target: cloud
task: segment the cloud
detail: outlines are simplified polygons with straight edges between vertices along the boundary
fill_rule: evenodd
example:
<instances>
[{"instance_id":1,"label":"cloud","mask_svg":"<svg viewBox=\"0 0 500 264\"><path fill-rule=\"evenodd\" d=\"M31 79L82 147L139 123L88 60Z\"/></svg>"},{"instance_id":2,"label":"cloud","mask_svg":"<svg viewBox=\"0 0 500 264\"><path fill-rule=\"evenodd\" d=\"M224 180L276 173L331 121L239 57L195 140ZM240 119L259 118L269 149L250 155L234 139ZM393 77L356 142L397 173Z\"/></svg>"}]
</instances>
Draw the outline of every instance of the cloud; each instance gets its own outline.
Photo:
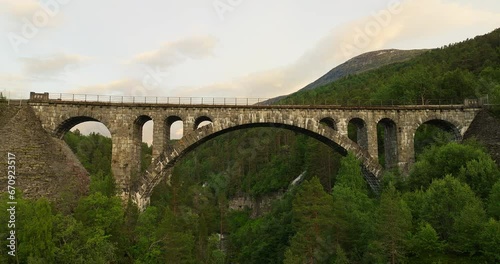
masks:
<instances>
[{"instance_id":1,"label":"cloud","mask_svg":"<svg viewBox=\"0 0 500 264\"><path fill-rule=\"evenodd\" d=\"M46 19L46 23L43 21L43 27L54 27L61 24L63 18L60 12L61 7L66 4L60 4L59 1L48 1L26 0L0 0L0 14L5 15L10 18L10 30L17 30L28 21L31 23L36 24L40 23L40 19Z\"/></svg>"},{"instance_id":2,"label":"cloud","mask_svg":"<svg viewBox=\"0 0 500 264\"><path fill-rule=\"evenodd\" d=\"M450 34L454 32L457 37L462 39L465 31L472 37L478 34L484 34L500 25L500 14L485 10L475 9L467 5L439 0L406 0L389 2L388 8L376 12L366 17L333 29L315 45L313 49L307 51L293 63L289 66L265 70L234 78L225 82L217 83L199 87L184 87L176 92L184 95L195 94L210 94L226 96L271 97L294 92L315 80L336 66L351 58L366 52L380 49L393 48L400 42L423 44L426 39L435 39L447 35L442 45L449 44ZM415 46L415 48L428 48Z\"/></svg>"},{"instance_id":3,"label":"cloud","mask_svg":"<svg viewBox=\"0 0 500 264\"><path fill-rule=\"evenodd\" d=\"M19 58L23 64L23 69L26 74L35 77L52 77L60 75L66 72L74 70L79 66L90 58L79 55L73 54L57 54L46 57L30 58Z\"/></svg>"},{"instance_id":4,"label":"cloud","mask_svg":"<svg viewBox=\"0 0 500 264\"><path fill-rule=\"evenodd\" d=\"M29 94L29 90L30 82L27 78L21 75L15 74L0 73L0 91L6 96L13 99L18 99L27 98Z\"/></svg>"},{"instance_id":5,"label":"cloud","mask_svg":"<svg viewBox=\"0 0 500 264\"><path fill-rule=\"evenodd\" d=\"M180 64L189 59L203 59L212 56L217 42L216 38L209 35L203 36L194 36L170 42L165 43L158 49L142 53L137 55L132 59L132 63L145 64L154 68L159 67L165 69Z\"/></svg>"},{"instance_id":6,"label":"cloud","mask_svg":"<svg viewBox=\"0 0 500 264\"><path fill-rule=\"evenodd\" d=\"M180 64L190 59L203 59L213 55L215 46L217 41L213 36L206 35L204 36L193 36L165 43L159 49L142 53L137 55L126 63L130 69L134 71L134 76L115 80L107 83L78 87L70 91L73 93L96 94L121 95L134 96L161 96L167 90L163 86L165 77L168 73L167 69ZM32 63L34 68L41 68L42 63Z\"/></svg>"},{"instance_id":7,"label":"cloud","mask_svg":"<svg viewBox=\"0 0 500 264\"><path fill-rule=\"evenodd\" d=\"M495 13L491 11L473 8L472 6L443 0L403 0L401 1L392 1L392 3L398 3L397 8L391 8L390 3L387 9L378 11L369 16L349 24L337 32L337 40L341 42L338 50L345 56L345 60L365 52L385 48L393 48L395 44L402 42L425 43L426 39L446 41L452 37L461 37L465 34L477 35L487 33L500 25L500 13Z\"/></svg>"},{"instance_id":8,"label":"cloud","mask_svg":"<svg viewBox=\"0 0 500 264\"><path fill-rule=\"evenodd\" d=\"M10 15L14 17L20 17L31 16L40 6L39 2L35 0L1 0L0 3L1 10L0 13Z\"/></svg>"},{"instance_id":9,"label":"cloud","mask_svg":"<svg viewBox=\"0 0 500 264\"><path fill-rule=\"evenodd\" d=\"M158 49L136 55L128 64L138 64L154 70L144 71L136 80L132 78L117 80L106 84L80 87L76 91L88 93L134 95L139 96L148 95L161 96L168 92L169 96L239 97L260 98L292 93L303 87L338 65L357 55L370 51L388 48L397 48L401 43L418 48L428 48L426 40L437 40L444 45L454 41L464 40L464 34L471 37L491 31L500 24L500 14L491 11L474 8L468 5L440 0L408 0L404 1L390 1L386 9L374 10L373 14L332 29L329 33L291 64L287 66L268 69L201 86L189 86L165 87L162 81L165 77L168 68L176 66L190 59L202 59L213 56L217 40L212 36L195 36L165 43Z\"/></svg>"},{"instance_id":10,"label":"cloud","mask_svg":"<svg viewBox=\"0 0 500 264\"><path fill-rule=\"evenodd\" d=\"M72 93L89 94L112 95L130 95L127 93L142 86L142 84L139 80L131 79L121 79L102 84L91 85L85 86L81 86L73 89L68 92Z\"/></svg>"}]
</instances>

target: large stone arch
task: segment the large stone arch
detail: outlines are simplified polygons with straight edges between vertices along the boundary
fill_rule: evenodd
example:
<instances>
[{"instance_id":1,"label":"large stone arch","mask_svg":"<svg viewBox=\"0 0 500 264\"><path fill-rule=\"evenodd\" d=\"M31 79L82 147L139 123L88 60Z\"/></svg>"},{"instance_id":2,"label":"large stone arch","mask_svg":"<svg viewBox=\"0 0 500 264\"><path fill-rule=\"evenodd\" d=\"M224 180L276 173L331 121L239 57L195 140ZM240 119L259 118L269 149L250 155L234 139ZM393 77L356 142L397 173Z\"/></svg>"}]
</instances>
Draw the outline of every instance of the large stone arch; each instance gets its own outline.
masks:
<instances>
[{"instance_id":1,"label":"large stone arch","mask_svg":"<svg viewBox=\"0 0 500 264\"><path fill-rule=\"evenodd\" d=\"M56 125L53 131L53 136L57 138L62 139L67 132L72 128L77 125L82 123L91 121L96 122L102 123L108 130L111 134L111 128L109 124L104 120L90 115L74 115L76 116L65 117Z\"/></svg>"},{"instance_id":2,"label":"large stone arch","mask_svg":"<svg viewBox=\"0 0 500 264\"><path fill-rule=\"evenodd\" d=\"M166 151L156 158L138 183L137 183L131 196L133 200L140 208L144 208L149 202L149 198L153 189L163 178L168 176L170 170L179 159L205 142L220 135L228 133L232 131L248 128L259 127L272 127L288 129L308 135L338 150L341 154L346 155L348 151L353 152L362 163L366 181L374 191L378 191L379 187L379 179L382 169L378 162L371 157L366 150L364 150L356 143L345 136L325 125L319 125L319 122L314 120L302 122L303 126L299 125L293 121L280 123L270 121L266 122L248 123L228 125L216 121L213 124L207 125L188 133L180 140L174 144L167 147Z\"/></svg>"}]
</instances>

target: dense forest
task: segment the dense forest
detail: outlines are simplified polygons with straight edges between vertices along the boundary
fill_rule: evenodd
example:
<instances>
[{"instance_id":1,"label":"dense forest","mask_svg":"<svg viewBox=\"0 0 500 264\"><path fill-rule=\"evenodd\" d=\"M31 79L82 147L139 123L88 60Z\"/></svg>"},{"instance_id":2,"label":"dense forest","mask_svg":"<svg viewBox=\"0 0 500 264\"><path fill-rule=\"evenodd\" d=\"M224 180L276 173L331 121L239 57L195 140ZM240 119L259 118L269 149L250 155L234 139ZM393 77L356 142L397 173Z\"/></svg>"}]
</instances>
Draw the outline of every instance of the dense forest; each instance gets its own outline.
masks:
<instances>
[{"instance_id":1,"label":"dense forest","mask_svg":"<svg viewBox=\"0 0 500 264\"><path fill-rule=\"evenodd\" d=\"M452 142L448 133L429 125L420 127L416 137L417 160L409 175L402 175L396 170L388 170L383 174L381 193L374 193L366 184L358 161L351 153L344 157L319 141L291 131L274 128L258 128L235 131L215 138L200 146L176 164L172 176L159 184L154 190L149 208L140 213L133 204L123 205L116 192L111 170L111 139L97 134L81 135L78 130L65 134L65 140L91 175L90 193L76 201L67 201L71 210L60 210L69 207L54 204L43 198L35 201L18 198L18 248L17 263L394 263L494 263L500 260L500 169L477 141ZM411 60L346 78L314 90L294 94L280 103L333 103L337 100L399 100L407 102L424 103L436 98L459 100L489 95L490 103L500 97L500 29L488 35L427 52ZM242 197L268 206L257 212L252 208L230 209L235 199ZM151 148L143 143L142 168L146 169L151 159ZM0 249L0 263L9 263L6 247ZM0 210L6 210L6 197L1 197ZM1 225L0 234L7 234L7 226Z\"/></svg>"}]
</instances>

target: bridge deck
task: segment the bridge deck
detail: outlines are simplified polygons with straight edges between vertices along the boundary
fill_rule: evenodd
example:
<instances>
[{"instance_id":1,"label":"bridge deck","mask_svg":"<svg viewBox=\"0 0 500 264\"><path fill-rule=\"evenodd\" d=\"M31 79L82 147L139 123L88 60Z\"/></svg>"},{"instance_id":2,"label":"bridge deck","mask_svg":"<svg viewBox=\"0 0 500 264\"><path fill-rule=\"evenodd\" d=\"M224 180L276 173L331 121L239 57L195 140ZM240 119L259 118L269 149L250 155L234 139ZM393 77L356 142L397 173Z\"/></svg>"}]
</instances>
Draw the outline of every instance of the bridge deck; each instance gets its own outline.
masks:
<instances>
[{"instance_id":1,"label":"bridge deck","mask_svg":"<svg viewBox=\"0 0 500 264\"><path fill-rule=\"evenodd\" d=\"M52 100L45 101L33 100L16 100L14 104L26 103L35 105L40 104L52 104L75 105L81 106L85 105L89 106L134 107L161 108L210 108L253 109L318 109L361 110L417 110L430 109L434 110L467 109L479 109L482 107L476 106L467 106L462 104L442 105L357 105L359 106L353 105L271 105L255 104L247 105L225 104L194 104L158 103L147 103L137 102L133 103L127 102L106 102L84 101L74 101Z\"/></svg>"}]
</instances>

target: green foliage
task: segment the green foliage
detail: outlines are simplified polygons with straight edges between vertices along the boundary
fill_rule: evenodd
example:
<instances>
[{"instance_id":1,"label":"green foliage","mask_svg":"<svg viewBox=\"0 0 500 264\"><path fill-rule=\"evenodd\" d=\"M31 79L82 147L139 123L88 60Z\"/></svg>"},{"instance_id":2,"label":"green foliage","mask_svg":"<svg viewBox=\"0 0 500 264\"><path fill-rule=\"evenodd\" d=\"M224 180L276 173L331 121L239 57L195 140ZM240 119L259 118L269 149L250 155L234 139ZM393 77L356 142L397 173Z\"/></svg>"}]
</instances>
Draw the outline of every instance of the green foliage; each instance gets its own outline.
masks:
<instances>
[{"instance_id":1,"label":"green foliage","mask_svg":"<svg viewBox=\"0 0 500 264\"><path fill-rule=\"evenodd\" d=\"M481 198L485 199L491 191L491 184L500 178L500 171L490 156L481 149L471 144L461 144L453 142L442 146L434 146L424 152L414 166L410 174L408 182L409 187L414 190L422 188L426 189L430 184L432 180L441 178L445 175L450 174L455 176L463 182L468 184Z\"/></svg>"},{"instance_id":2,"label":"green foliage","mask_svg":"<svg viewBox=\"0 0 500 264\"><path fill-rule=\"evenodd\" d=\"M118 197L112 197L110 198L105 196L100 193L96 193L84 198L79 202L75 212L75 218L87 226L92 226L110 234L117 231L119 226L123 223L123 219L124 213L120 198Z\"/></svg>"},{"instance_id":3,"label":"green foliage","mask_svg":"<svg viewBox=\"0 0 500 264\"><path fill-rule=\"evenodd\" d=\"M288 246L288 242L290 238L294 233L292 225L292 201L294 197L292 193L288 193L280 200L275 202L273 209L270 213L261 218L253 219L249 219L247 214L237 213L232 213L230 217L230 222L233 223L230 227L229 246L229 250L234 255L230 256L230 262L243 263L283 263L285 251Z\"/></svg>"},{"instance_id":4,"label":"green foliage","mask_svg":"<svg viewBox=\"0 0 500 264\"><path fill-rule=\"evenodd\" d=\"M337 176L336 185L346 187L356 191L359 191L363 193L368 193L367 184L362 174L360 165L360 161L356 158L354 154L349 153L345 158L341 159L340 166Z\"/></svg>"},{"instance_id":5,"label":"green foliage","mask_svg":"<svg viewBox=\"0 0 500 264\"><path fill-rule=\"evenodd\" d=\"M78 130L74 132L69 132L65 134L64 138L69 147L71 148L87 171L92 175L96 175L100 172L105 175L111 175L111 152L112 144L111 139L103 136L97 133L92 133L86 136L80 134Z\"/></svg>"},{"instance_id":6,"label":"green foliage","mask_svg":"<svg viewBox=\"0 0 500 264\"><path fill-rule=\"evenodd\" d=\"M474 255L480 250L481 236L483 226L486 221L486 214L481 203L469 203L471 204L466 204L454 221L450 238L450 243L451 249L461 253L467 253L470 255Z\"/></svg>"},{"instance_id":7,"label":"green foliage","mask_svg":"<svg viewBox=\"0 0 500 264\"><path fill-rule=\"evenodd\" d=\"M415 133L414 141L414 145L415 157L420 160L420 155L426 151L429 148L433 146L437 147L445 145L455 140L455 135L436 126L430 124L424 123L419 127Z\"/></svg>"},{"instance_id":8,"label":"green foliage","mask_svg":"<svg viewBox=\"0 0 500 264\"><path fill-rule=\"evenodd\" d=\"M334 225L333 233L339 247L346 250L350 259L360 260L368 246L368 242L375 237L375 226L373 220L375 216L375 205L372 199L368 198L368 189L362 175L359 162L353 155L350 154L341 160L341 165L335 186L332 193L333 199L333 216L332 221Z\"/></svg>"},{"instance_id":9,"label":"green foliage","mask_svg":"<svg viewBox=\"0 0 500 264\"><path fill-rule=\"evenodd\" d=\"M455 178L449 175L448 175L443 179L438 179L434 180L424 195L424 202L422 210L422 218L433 226L440 235L440 239L448 240L453 232L453 227L454 223L466 206L481 206L481 202L467 184L461 182Z\"/></svg>"},{"instance_id":10,"label":"green foliage","mask_svg":"<svg viewBox=\"0 0 500 264\"><path fill-rule=\"evenodd\" d=\"M498 250L500 247L500 222L491 218L485 225L480 239L482 248L481 251L485 256L488 261L492 263L500 261L500 251Z\"/></svg>"},{"instance_id":11,"label":"green foliage","mask_svg":"<svg viewBox=\"0 0 500 264\"><path fill-rule=\"evenodd\" d=\"M377 231L377 239L384 250L385 258L391 263L397 263L404 259L406 251L406 238L412 226L412 217L411 212L405 202L401 198L399 192L391 184L382 194L380 200L380 204L377 211L376 223Z\"/></svg>"},{"instance_id":12,"label":"green foliage","mask_svg":"<svg viewBox=\"0 0 500 264\"><path fill-rule=\"evenodd\" d=\"M489 215L497 220L497 221L500 220L500 180L498 180L493 186L490 193L488 200L488 211Z\"/></svg>"},{"instance_id":13,"label":"green foliage","mask_svg":"<svg viewBox=\"0 0 500 264\"><path fill-rule=\"evenodd\" d=\"M333 191L333 215L332 222L334 225L333 233L336 241L347 251L351 259L361 259L368 246L368 242L375 237L375 224L373 220L375 216L375 203L365 193L342 186L336 185Z\"/></svg>"},{"instance_id":14,"label":"green foliage","mask_svg":"<svg viewBox=\"0 0 500 264\"><path fill-rule=\"evenodd\" d=\"M226 260L226 254L220 247L220 236L216 234L212 234L208 239L208 244L207 248L208 254L207 264L222 264L226 263L225 258Z\"/></svg>"},{"instance_id":15,"label":"green foliage","mask_svg":"<svg viewBox=\"0 0 500 264\"><path fill-rule=\"evenodd\" d=\"M330 235L333 227L331 221L333 214L333 205L331 196L324 191L322 186L317 178L314 178L309 181L304 182L297 194L293 202L293 221L296 233L290 240L290 247L286 250L284 263L324 263L333 257L331 246L333 239Z\"/></svg>"},{"instance_id":16,"label":"green foliage","mask_svg":"<svg viewBox=\"0 0 500 264\"><path fill-rule=\"evenodd\" d=\"M42 198L34 202L25 202L21 203L18 209L18 221L19 228L17 228L18 238L18 244L19 248L18 252L21 262L45 263L54 262L54 254L56 249L53 240L53 224L54 218L52 212L51 206L47 199Z\"/></svg>"},{"instance_id":17,"label":"green foliage","mask_svg":"<svg viewBox=\"0 0 500 264\"><path fill-rule=\"evenodd\" d=\"M429 261L434 259L442 253L445 247L444 242L440 240L437 232L429 223L423 222L420 226L416 233L412 235L408 242L409 251L417 257L423 260Z\"/></svg>"},{"instance_id":18,"label":"green foliage","mask_svg":"<svg viewBox=\"0 0 500 264\"><path fill-rule=\"evenodd\" d=\"M348 264L349 262L349 260L345 252L342 248L342 247L337 244L336 246L334 262L332 263L337 264Z\"/></svg>"}]
</instances>

